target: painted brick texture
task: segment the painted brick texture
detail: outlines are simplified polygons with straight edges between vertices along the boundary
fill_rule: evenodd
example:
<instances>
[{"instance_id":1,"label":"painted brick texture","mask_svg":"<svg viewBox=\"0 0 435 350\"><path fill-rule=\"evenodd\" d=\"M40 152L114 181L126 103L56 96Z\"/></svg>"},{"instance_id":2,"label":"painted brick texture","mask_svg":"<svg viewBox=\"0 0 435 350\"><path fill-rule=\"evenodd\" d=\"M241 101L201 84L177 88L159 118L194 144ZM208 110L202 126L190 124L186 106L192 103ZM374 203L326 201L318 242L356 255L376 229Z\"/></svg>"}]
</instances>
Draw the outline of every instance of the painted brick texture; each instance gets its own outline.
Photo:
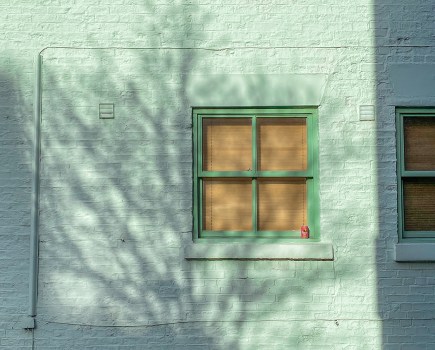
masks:
<instances>
[{"instance_id":1,"label":"painted brick texture","mask_svg":"<svg viewBox=\"0 0 435 350\"><path fill-rule=\"evenodd\" d=\"M429 1L388 2L383 0L371 2L308 1L304 2L262 1L213 2L209 1L45 1L37 6L31 2L6 0L0 4L0 43L3 49L0 70L0 349L431 349L435 346L433 313L434 273L433 264L394 263L391 252L397 239L397 193L394 107L388 67L397 63L434 63L434 5ZM182 251L192 238L192 140L191 109L186 90L190 76L208 74L326 74L329 78L319 110L319 131L321 239L333 243L335 261L186 261ZM35 57L42 52L42 104L40 232L40 268L36 328L32 331L22 329L28 306L32 118ZM98 104L106 102L115 103L115 120L98 120ZM376 105L376 121L359 121L358 105ZM426 96L425 105L434 105L435 96Z\"/></svg>"}]
</instances>

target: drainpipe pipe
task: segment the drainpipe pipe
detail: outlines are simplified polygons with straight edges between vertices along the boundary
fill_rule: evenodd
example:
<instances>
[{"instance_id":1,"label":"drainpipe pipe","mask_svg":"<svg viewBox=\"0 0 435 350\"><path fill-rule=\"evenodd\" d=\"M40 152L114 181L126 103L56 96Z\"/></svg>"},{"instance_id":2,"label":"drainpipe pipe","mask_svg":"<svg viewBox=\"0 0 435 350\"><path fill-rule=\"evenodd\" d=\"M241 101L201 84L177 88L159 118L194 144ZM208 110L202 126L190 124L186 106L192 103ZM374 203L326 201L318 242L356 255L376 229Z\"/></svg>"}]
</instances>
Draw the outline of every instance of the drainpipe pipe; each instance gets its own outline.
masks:
<instances>
[{"instance_id":1,"label":"drainpipe pipe","mask_svg":"<svg viewBox=\"0 0 435 350\"><path fill-rule=\"evenodd\" d=\"M39 202L40 186L39 182L40 178L40 151L41 107L41 75L42 57L40 53L36 56L36 68L34 92L34 116L33 155L32 178L31 211L30 253L30 269L29 292L29 316L34 317L36 316L36 310L38 283L38 265L39 243Z\"/></svg>"}]
</instances>

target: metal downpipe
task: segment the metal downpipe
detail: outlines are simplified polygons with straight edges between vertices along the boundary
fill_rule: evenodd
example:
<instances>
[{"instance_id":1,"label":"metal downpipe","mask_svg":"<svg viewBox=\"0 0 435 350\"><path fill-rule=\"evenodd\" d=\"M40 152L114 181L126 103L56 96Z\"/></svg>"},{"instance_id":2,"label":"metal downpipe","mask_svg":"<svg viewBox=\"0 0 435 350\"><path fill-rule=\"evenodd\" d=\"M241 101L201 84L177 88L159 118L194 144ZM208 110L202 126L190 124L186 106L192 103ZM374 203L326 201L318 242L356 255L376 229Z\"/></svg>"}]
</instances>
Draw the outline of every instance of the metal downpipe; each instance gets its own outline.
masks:
<instances>
[{"instance_id":1,"label":"metal downpipe","mask_svg":"<svg viewBox=\"0 0 435 350\"><path fill-rule=\"evenodd\" d=\"M41 127L41 80L42 58L41 54L38 54L36 58L36 65L34 93L34 108L33 153L32 178L31 209L31 221L30 244L30 264L29 297L29 316L33 317L36 316L36 309L38 285L38 266L39 244L39 206L40 184L40 169L41 137L40 133Z\"/></svg>"}]
</instances>

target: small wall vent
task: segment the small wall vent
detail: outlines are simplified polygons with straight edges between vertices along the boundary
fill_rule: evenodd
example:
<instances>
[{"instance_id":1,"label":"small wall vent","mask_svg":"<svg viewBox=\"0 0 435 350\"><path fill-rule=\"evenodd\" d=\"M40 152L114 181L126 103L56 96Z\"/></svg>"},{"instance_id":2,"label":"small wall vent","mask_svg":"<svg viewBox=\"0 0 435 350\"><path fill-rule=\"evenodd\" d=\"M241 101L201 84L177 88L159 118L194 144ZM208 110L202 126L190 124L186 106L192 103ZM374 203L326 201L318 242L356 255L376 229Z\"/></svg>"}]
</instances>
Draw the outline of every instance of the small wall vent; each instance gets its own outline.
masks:
<instances>
[{"instance_id":1,"label":"small wall vent","mask_svg":"<svg viewBox=\"0 0 435 350\"><path fill-rule=\"evenodd\" d=\"M99 119L114 119L114 104L112 103L100 103L99 106Z\"/></svg>"},{"instance_id":2,"label":"small wall vent","mask_svg":"<svg viewBox=\"0 0 435 350\"><path fill-rule=\"evenodd\" d=\"M359 117L360 121L374 121L375 119L375 109L374 105L360 105L359 110Z\"/></svg>"}]
</instances>

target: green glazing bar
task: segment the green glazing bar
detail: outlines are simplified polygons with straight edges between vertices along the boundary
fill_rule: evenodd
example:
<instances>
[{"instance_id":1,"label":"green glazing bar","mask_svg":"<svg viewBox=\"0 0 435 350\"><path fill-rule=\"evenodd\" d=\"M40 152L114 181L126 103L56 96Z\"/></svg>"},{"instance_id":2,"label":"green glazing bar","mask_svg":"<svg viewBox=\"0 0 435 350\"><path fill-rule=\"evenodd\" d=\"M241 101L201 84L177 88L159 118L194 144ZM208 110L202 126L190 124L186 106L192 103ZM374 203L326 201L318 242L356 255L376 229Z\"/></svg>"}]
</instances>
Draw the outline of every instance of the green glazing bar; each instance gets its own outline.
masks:
<instances>
[{"instance_id":1,"label":"green glazing bar","mask_svg":"<svg viewBox=\"0 0 435 350\"><path fill-rule=\"evenodd\" d=\"M308 213L309 222L313 229L313 235L310 235L310 239L320 239L320 227L319 223L320 213L320 209L319 182L318 178L319 174L318 167L318 137L319 139L318 130L318 124L317 111L313 111L309 118L309 135L308 143L310 148L311 162L309 171L316 175L311 179L307 179L308 193L307 203L309 208Z\"/></svg>"},{"instance_id":2,"label":"green glazing bar","mask_svg":"<svg viewBox=\"0 0 435 350\"><path fill-rule=\"evenodd\" d=\"M402 161L404 153L403 142L403 128L402 117L398 110L396 113L396 134L397 146L396 150L397 156L397 167L396 165L398 180L397 178L398 188L398 218L399 240L400 243L404 237L404 232L403 234L404 228L403 221L404 217L403 212L403 187L402 174L404 171L404 162Z\"/></svg>"},{"instance_id":3,"label":"green glazing bar","mask_svg":"<svg viewBox=\"0 0 435 350\"><path fill-rule=\"evenodd\" d=\"M253 171L252 186L252 229L255 234L257 231L257 182L256 178L257 170L257 122L255 114L252 118L252 167Z\"/></svg>"},{"instance_id":4,"label":"green glazing bar","mask_svg":"<svg viewBox=\"0 0 435 350\"><path fill-rule=\"evenodd\" d=\"M296 178L298 177L309 178L313 177L313 173L310 171L257 171L256 174L257 177L289 177Z\"/></svg>"},{"instance_id":5,"label":"green glazing bar","mask_svg":"<svg viewBox=\"0 0 435 350\"><path fill-rule=\"evenodd\" d=\"M198 136L197 113L192 114L193 119L192 123L193 127L192 131L193 149L193 239L197 239L199 231L198 222L198 204L202 202L198 197L198 171L197 167L198 159L197 160L198 154L198 147L197 140Z\"/></svg>"},{"instance_id":6,"label":"green glazing bar","mask_svg":"<svg viewBox=\"0 0 435 350\"><path fill-rule=\"evenodd\" d=\"M307 188L307 220L306 225L308 225L310 230L310 239L319 239L319 228L317 220L319 213L319 207L318 203L319 203L318 199L316 182L312 180L307 180L306 184Z\"/></svg>"},{"instance_id":7,"label":"green glazing bar","mask_svg":"<svg viewBox=\"0 0 435 350\"><path fill-rule=\"evenodd\" d=\"M401 174L402 178L405 177L435 177L435 171L405 171L407 170L401 172L403 173Z\"/></svg>"},{"instance_id":8,"label":"green glazing bar","mask_svg":"<svg viewBox=\"0 0 435 350\"><path fill-rule=\"evenodd\" d=\"M256 231L258 232L252 231L202 231L201 237L206 238L224 238L222 237L235 238L255 237L262 238L300 238L300 231Z\"/></svg>"},{"instance_id":9,"label":"green glazing bar","mask_svg":"<svg viewBox=\"0 0 435 350\"><path fill-rule=\"evenodd\" d=\"M403 234L405 238L435 238L435 231L404 231Z\"/></svg>"},{"instance_id":10,"label":"green glazing bar","mask_svg":"<svg viewBox=\"0 0 435 350\"><path fill-rule=\"evenodd\" d=\"M200 115L204 118L213 118L222 119L241 118L250 118L251 116L251 114L242 114L238 113L234 114L228 114L224 113L226 114L202 114Z\"/></svg>"},{"instance_id":11,"label":"green glazing bar","mask_svg":"<svg viewBox=\"0 0 435 350\"><path fill-rule=\"evenodd\" d=\"M312 173L313 169L313 161L314 163L313 154L314 150L313 143L314 134L313 121L312 115L309 115L306 119L307 132L306 136L307 140L307 145L308 151L307 153L308 157L307 164L308 166L307 171L308 173Z\"/></svg>"},{"instance_id":12,"label":"green glazing bar","mask_svg":"<svg viewBox=\"0 0 435 350\"><path fill-rule=\"evenodd\" d=\"M262 177L289 177L296 178L300 177L307 178L312 178L313 176L312 171L258 171L252 170L254 171L199 171L199 176L202 177Z\"/></svg>"},{"instance_id":13,"label":"green glazing bar","mask_svg":"<svg viewBox=\"0 0 435 350\"><path fill-rule=\"evenodd\" d=\"M403 116L404 117L433 117L434 115L434 109L432 108L418 108L406 107L396 108L396 113Z\"/></svg>"},{"instance_id":14,"label":"green glazing bar","mask_svg":"<svg viewBox=\"0 0 435 350\"><path fill-rule=\"evenodd\" d=\"M403 181L400 179L398 179L398 207L398 221L399 237L399 241L401 241L404 236L404 216L403 195Z\"/></svg>"},{"instance_id":15,"label":"green glazing bar","mask_svg":"<svg viewBox=\"0 0 435 350\"><path fill-rule=\"evenodd\" d=\"M200 238L202 237L203 229L203 179L200 178L199 181L199 196L198 200L199 206L199 213L197 221L198 229L198 238Z\"/></svg>"},{"instance_id":16,"label":"green glazing bar","mask_svg":"<svg viewBox=\"0 0 435 350\"><path fill-rule=\"evenodd\" d=\"M252 169L254 172L254 176L256 176L257 166L257 123L255 114L252 118L252 165Z\"/></svg>"},{"instance_id":17,"label":"green glazing bar","mask_svg":"<svg viewBox=\"0 0 435 350\"><path fill-rule=\"evenodd\" d=\"M244 116L250 116L253 114L263 117L303 117L305 118L307 114L311 114L313 110L317 108L316 106L306 106L302 107L296 107L276 108L272 107L258 108L208 108L197 108L195 109L197 113L203 116L208 117Z\"/></svg>"},{"instance_id":18,"label":"green glazing bar","mask_svg":"<svg viewBox=\"0 0 435 350\"><path fill-rule=\"evenodd\" d=\"M257 218L258 214L257 210L257 180L258 179L254 178L252 180L252 229L255 234L257 231Z\"/></svg>"},{"instance_id":19,"label":"green glazing bar","mask_svg":"<svg viewBox=\"0 0 435 350\"><path fill-rule=\"evenodd\" d=\"M398 116L397 121L397 129L399 134L397 139L398 144L397 153L397 159L399 167L398 168L398 175L399 173L402 177L405 171L404 153L404 132L403 125L404 127L403 117L399 112Z\"/></svg>"},{"instance_id":20,"label":"green glazing bar","mask_svg":"<svg viewBox=\"0 0 435 350\"><path fill-rule=\"evenodd\" d=\"M435 243L435 236L433 237L411 237L405 236L406 240L407 241L403 241L402 239L402 243ZM224 240L223 238L222 240Z\"/></svg>"},{"instance_id":21,"label":"green glazing bar","mask_svg":"<svg viewBox=\"0 0 435 350\"><path fill-rule=\"evenodd\" d=\"M254 176L254 172L252 171L200 171L199 174L200 177L250 177Z\"/></svg>"},{"instance_id":22,"label":"green glazing bar","mask_svg":"<svg viewBox=\"0 0 435 350\"><path fill-rule=\"evenodd\" d=\"M197 157L198 163L198 172L199 172L198 176L202 176L201 175L203 168L203 139L202 141L203 135L203 128L202 117L198 118L198 122L199 122L197 131L198 137L198 159Z\"/></svg>"}]
</instances>

